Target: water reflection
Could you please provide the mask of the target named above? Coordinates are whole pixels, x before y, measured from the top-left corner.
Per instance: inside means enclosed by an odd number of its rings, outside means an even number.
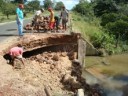
[[[97,78],[93,76],[89,73],[85,71],[84,71],[82,75],[82,76],[86,78],[86,82],[92,86],[98,87],[96,88],[100,90],[98,91],[103,91],[100,93],[103,93],[102,96],[128,96],[128,76],[122,75],[117,76],[113,77],[107,78],[101,81],[97,79]],[[98,85],[99,83],[100,87]]]
[[[128,96],[128,84],[124,86],[123,85],[122,92],[123,90],[123,95],[121,96]]]

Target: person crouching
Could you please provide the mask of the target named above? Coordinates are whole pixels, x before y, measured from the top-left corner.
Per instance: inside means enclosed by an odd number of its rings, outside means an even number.
[[[16,46],[18,47],[14,47],[9,50],[9,54],[11,57],[11,61],[9,62],[13,64],[13,68],[15,69],[15,64],[14,60],[17,59],[19,59],[23,64],[25,69],[25,63],[24,63],[22,55],[23,55],[23,49],[21,45],[20,44]]]

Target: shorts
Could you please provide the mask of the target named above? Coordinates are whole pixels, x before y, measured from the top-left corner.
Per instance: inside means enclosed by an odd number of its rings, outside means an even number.
[[[67,23],[67,19],[62,19],[62,24],[66,24]]]
[[[55,22],[50,22],[49,24],[49,28],[51,29],[55,28],[54,27]]]

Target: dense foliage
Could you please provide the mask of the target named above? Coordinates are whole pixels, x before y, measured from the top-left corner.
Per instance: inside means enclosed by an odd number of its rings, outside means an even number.
[[[55,6],[55,10],[59,10],[63,7],[61,6],[64,6],[63,2],[59,1],[61,2],[57,2]]]
[[[16,5],[12,3],[3,2],[0,8],[1,8],[1,12],[5,15],[6,15],[9,20],[9,15],[11,15],[15,14]]]
[[[92,44],[97,48],[104,48],[108,51],[117,52],[128,51],[128,45],[127,47],[128,41],[128,37],[127,39],[128,33],[128,0],[91,0],[91,2],[86,2],[82,0],[81,1],[81,2],[74,7],[73,10],[83,15],[84,17],[81,18],[88,18],[92,17],[91,21],[93,22],[96,20],[93,18],[99,18],[100,22],[100,26],[102,27],[102,32],[93,32],[94,34],[90,36]]]
[[[43,1],[44,3],[44,8],[47,9],[50,7],[54,7],[52,6],[54,5],[51,0],[45,0]]]
[[[38,0],[34,0],[30,2],[28,2],[27,6],[29,6],[29,8],[33,10],[34,13],[34,10],[39,10],[40,6],[40,2]]]

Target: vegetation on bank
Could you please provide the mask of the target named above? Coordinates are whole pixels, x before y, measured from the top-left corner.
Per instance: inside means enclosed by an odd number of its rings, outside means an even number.
[[[73,17],[73,22],[78,31],[78,28],[81,33],[82,31],[82,36],[86,37],[94,46],[95,48],[100,49],[105,49],[107,53],[111,54],[114,53],[119,53],[128,51],[128,37],[127,39],[128,31],[128,1],[124,0],[123,1],[117,0],[95,0],[90,3],[86,1],[81,0],[81,2],[75,6],[73,10],[75,12],[72,17]],[[77,15],[76,13],[77,11]]]
[[[94,2],[88,3],[90,2],[85,2],[82,0],[80,1],[83,1],[74,7],[74,11],[72,15],[73,23],[73,29],[77,32],[81,32],[83,37],[87,39],[93,44],[95,48],[100,49],[102,48],[106,50],[106,52],[110,54],[115,53],[115,54],[124,52],[128,51],[128,40],[127,36],[128,32],[128,1],[124,0],[90,0]],[[86,57],[85,63],[86,62],[85,68],[94,68],[96,69],[103,74],[104,74],[107,76],[111,76],[126,75],[128,74],[127,71],[128,62],[127,60],[128,58],[127,54],[122,54],[118,55],[115,55],[103,57],[98,57],[94,56]]]

